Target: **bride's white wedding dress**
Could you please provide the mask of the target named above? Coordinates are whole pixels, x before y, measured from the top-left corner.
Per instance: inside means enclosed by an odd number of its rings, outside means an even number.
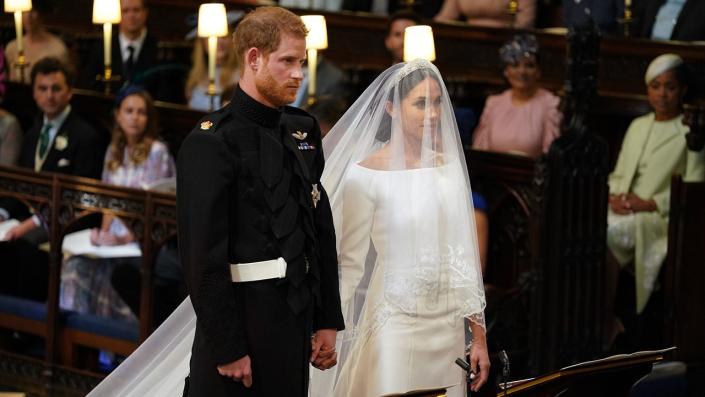
[[[457,357],[464,357],[465,328],[463,319],[468,302],[462,297],[464,284],[478,282],[467,278],[473,273],[464,244],[450,236],[438,235],[439,222],[452,222],[455,216],[463,216],[462,202],[446,199],[453,197],[462,197],[464,186],[452,183],[453,167],[422,168],[391,171],[370,169],[356,164],[348,174],[345,183],[340,249],[341,299],[348,329],[339,335],[341,362],[334,388],[333,396],[369,397],[451,385],[447,396],[466,396],[466,385],[463,372],[454,362]],[[335,370],[323,374],[315,373],[312,389],[317,397],[330,396],[324,386],[320,391],[317,376],[333,378]],[[366,271],[365,265],[371,243],[376,252],[377,262]],[[452,230],[444,224],[441,230]],[[351,315],[356,321],[349,321]]]

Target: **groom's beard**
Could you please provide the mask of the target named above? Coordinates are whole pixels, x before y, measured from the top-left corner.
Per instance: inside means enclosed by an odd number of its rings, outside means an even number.
[[[265,66],[258,76],[255,77],[255,85],[259,93],[266,98],[268,101],[276,106],[283,106],[292,103],[296,98],[297,92],[301,82],[300,80],[289,79],[285,83],[281,84],[277,82]]]

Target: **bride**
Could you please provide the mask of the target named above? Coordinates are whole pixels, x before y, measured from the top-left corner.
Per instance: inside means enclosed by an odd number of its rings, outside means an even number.
[[[484,295],[467,171],[451,104],[438,70],[429,62],[419,60],[393,66],[378,77],[323,140],[327,161],[322,180],[330,199],[338,240],[341,302],[347,329],[337,334],[338,365],[326,373],[314,371],[311,388],[313,396],[374,396],[448,386],[448,396],[465,396],[465,376],[453,360],[464,356],[465,318],[469,319],[473,337],[471,348],[472,366],[481,370],[471,387],[476,391],[486,379],[489,365],[484,332]]]
[[[471,365],[476,374],[470,389],[477,390],[486,382],[489,370],[483,315],[485,303],[472,207],[470,186],[462,148],[450,101],[438,70],[430,62],[419,60],[392,66],[378,77],[346,113],[323,141],[327,161],[322,180],[330,199],[338,240],[341,298],[346,329],[337,336],[338,365],[327,371],[312,371],[311,395],[315,397],[341,396],[370,397],[421,389],[448,387],[448,396],[466,396],[465,374],[453,361],[469,353]],[[187,372],[195,318],[188,298],[127,360],[104,380],[89,396],[163,396],[180,395]],[[466,323],[472,333],[470,349],[466,352],[465,339]]]

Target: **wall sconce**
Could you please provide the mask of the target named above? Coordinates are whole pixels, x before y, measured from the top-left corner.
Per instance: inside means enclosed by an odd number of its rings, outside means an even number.
[[[23,43],[22,12],[26,12],[32,10],[32,5],[31,0],[4,0],[4,11],[10,13],[14,13],[15,26],[16,30],[16,36],[18,52],[18,57],[16,63],[12,66],[18,69],[20,81],[24,83],[24,68],[29,65],[25,62]]]
[[[322,50],[328,47],[326,22],[324,16],[320,15],[306,15],[301,17],[308,31],[306,39],[308,74],[308,105],[312,105],[315,101],[316,87],[316,77],[317,55],[318,50]]]
[[[210,111],[214,110],[214,99],[217,94],[216,90],[215,81],[216,56],[217,50],[218,37],[223,37],[228,35],[228,25],[226,11],[224,4],[220,3],[204,3],[199,6],[197,34],[199,37],[208,39],[208,78],[209,80],[207,92],[210,98]]]
[[[405,30],[404,41],[404,51],[403,60],[407,62],[418,58],[425,59],[432,62],[436,59],[434,40],[431,26],[425,25],[408,26]]]
[[[120,0],[94,0],[93,7],[92,22],[95,24],[103,24],[104,62],[104,74],[101,76],[96,76],[96,79],[105,83],[105,93],[109,95],[111,82],[119,80],[119,76],[113,76],[111,65],[112,41],[112,24],[120,23],[121,19],[121,9]]]

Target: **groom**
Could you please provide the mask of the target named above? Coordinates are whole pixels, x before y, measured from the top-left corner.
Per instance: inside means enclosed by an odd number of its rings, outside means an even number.
[[[243,71],[231,104],[204,118],[184,141],[178,159],[178,212],[180,253],[197,321],[185,396],[307,396],[309,363],[322,370],[336,365],[335,334],[344,327],[340,306],[334,226],[327,196],[319,181],[324,166],[319,126],[315,119],[305,112],[284,105],[292,102],[303,77],[301,67],[305,57],[306,28],[298,16],[279,7],[260,7],[245,17],[234,33],[235,49]]]

